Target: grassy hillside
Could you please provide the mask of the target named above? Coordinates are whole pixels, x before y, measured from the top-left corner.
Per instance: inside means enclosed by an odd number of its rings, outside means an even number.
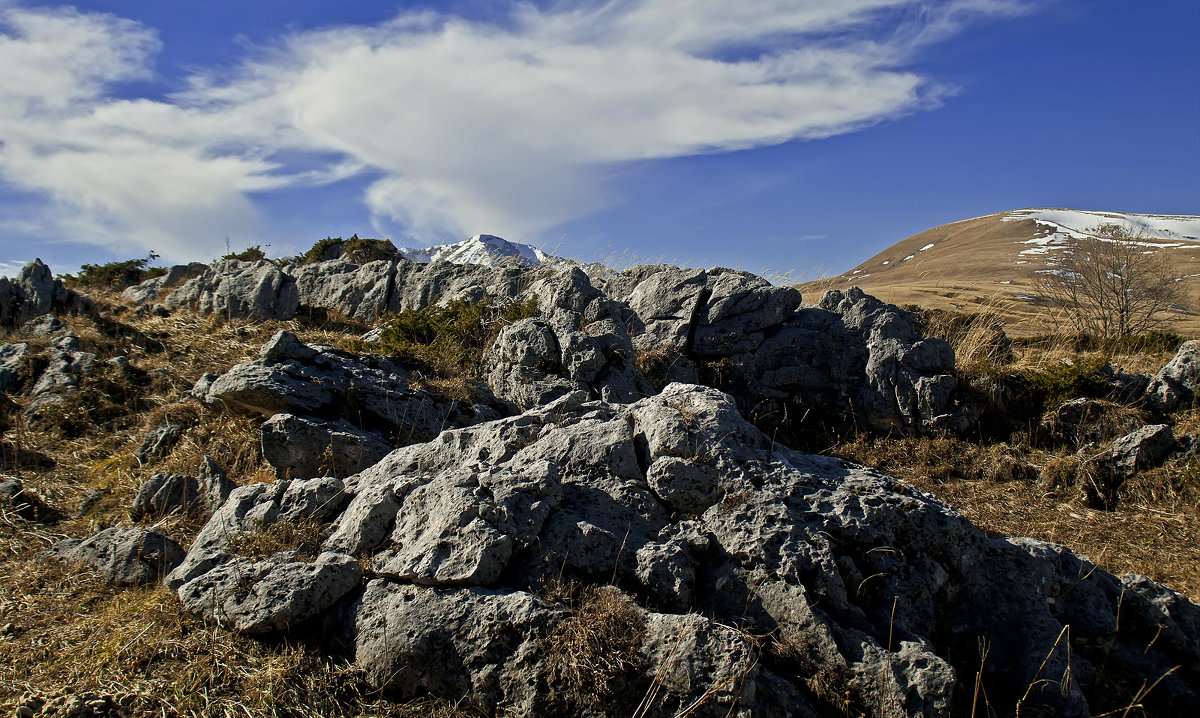
[[[1031,218],[1013,218],[1016,213],[1004,212],[943,225],[902,240],[841,275],[799,285],[809,301],[814,301],[825,289],[844,289],[854,285],[885,301],[902,306],[907,304],[972,313],[986,311],[1000,315],[1009,335],[1024,336],[1053,332],[1064,328],[1063,320],[1043,296],[1044,272],[1054,270],[1063,250],[1052,246],[1048,251],[1036,242],[1054,234],[1054,228]],[[1179,308],[1164,314],[1164,329],[1186,336],[1200,336],[1200,243],[1156,236],[1146,240],[1146,250],[1161,253],[1170,260],[1185,300]],[[1114,215],[1111,222],[1140,215]],[[1105,221],[1105,217],[1097,214],[1095,222]],[[1093,220],[1082,219],[1080,225]]]
[[[104,358],[127,356],[131,372],[111,365],[82,380],[78,395],[48,414],[28,416],[12,405],[5,412],[2,474],[21,479],[55,516],[26,518],[0,506],[0,709],[17,715],[358,716],[472,715],[464,709],[429,700],[398,706],[371,692],[349,661],[324,658],[312,644],[258,642],[183,615],[173,595],[161,588],[119,589],[34,556],[62,537],[86,537],[103,527],[128,523],[127,514],[135,489],[155,472],[193,473],[202,456],[213,456],[238,484],[273,480],[275,471],[262,460],[257,421],[204,410],[181,395],[205,372],[220,372],[257,354],[259,346],[283,327],[307,342],[348,344],[364,327],[357,324],[227,320],[179,311],[168,317],[140,315],[111,294],[95,294],[101,318],[67,317],[63,321],[80,339],[83,349]],[[977,360],[963,363],[960,380],[984,393],[987,386],[1014,385],[1012,423],[963,438],[889,438],[858,434],[842,436],[827,452],[883,469],[940,497],[990,532],[1044,538],[1077,549],[1111,572],[1141,572],[1200,601],[1200,463],[1181,457],[1126,484],[1111,511],[1087,507],[1069,478],[1079,459],[1073,450],[1041,440],[1043,410],[1085,385],[1089,368],[1112,360],[1128,371],[1153,371],[1170,358],[1173,348],[1103,356],[1056,345],[1017,346],[1014,354],[990,353],[977,333],[950,337],[962,355],[974,341]],[[133,456],[145,434],[169,416],[187,425],[180,445],[166,457],[139,463]],[[164,527],[186,546],[201,527],[194,520],[167,518]],[[1200,410],[1190,409],[1175,416],[1177,434],[1200,431]],[[50,341],[16,329],[0,335],[0,342],[24,341],[39,349]]]

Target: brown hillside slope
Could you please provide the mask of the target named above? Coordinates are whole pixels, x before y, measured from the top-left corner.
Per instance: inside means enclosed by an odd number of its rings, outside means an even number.
[[[943,225],[904,239],[843,274],[799,286],[811,302],[825,289],[856,287],[896,305],[917,304],[927,308],[951,309],[970,313],[990,309],[1002,316],[1010,335],[1031,335],[1056,329],[1056,313],[1042,296],[1043,272],[1053,268],[1069,230],[1036,218],[1057,213],[1075,218],[1070,228],[1080,235],[1101,222],[1119,222],[1131,226],[1160,224],[1164,220],[1188,229],[1173,235],[1151,232],[1145,243],[1147,251],[1166,252],[1182,285],[1185,299],[1182,306],[1164,316],[1164,328],[1186,336],[1200,336],[1200,244],[1191,228],[1200,223],[1200,217],[1169,217],[1131,214],[1028,209],[993,214]]]

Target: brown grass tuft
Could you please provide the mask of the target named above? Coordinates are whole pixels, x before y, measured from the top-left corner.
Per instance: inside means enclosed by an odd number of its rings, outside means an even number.
[[[548,656],[549,674],[546,678],[553,700],[563,707],[591,705],[612,697],[611,680],[636,668],[639,651],[645,630],[643,613],[630,599],[614,587],[577,584],[555,580],[545,584],[539,593],[544,599],[567,605],[570,613],[543,642],[542,648]]]

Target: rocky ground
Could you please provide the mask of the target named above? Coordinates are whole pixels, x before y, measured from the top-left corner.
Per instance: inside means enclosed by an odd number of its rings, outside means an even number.
[[[58,281],[39,263],[0,283],[0,377],[4,475],[0,479],[0,702],[19,715],[1107,715],[1189,715],[1200,686],[1200,590],[1195,459],[1197,343],[1127,358],[1016,347],[994,330],[977,362],[980,332],[961,332],[851,290],[811,299],[743,272],[655,266],[590,275],[577,266],[487,268],[381,257],[288,264],[234,261],[182,267],[119,293]]]

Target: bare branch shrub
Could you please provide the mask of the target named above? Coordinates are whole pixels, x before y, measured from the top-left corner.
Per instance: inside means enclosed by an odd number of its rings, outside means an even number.
[[[1077,332],[1110,341],[1154,330],[1161,326],[1162,314],[1181,301],[1181,293],[1168,259],[1161,251],[1147,244],[1144,230],[1117,223],[1103,223],[1087,230],[1089,236],[1073,242],[1056,272],[1049,275],[1043,287],[1048,299],[1063,311],[1066,319]]]

